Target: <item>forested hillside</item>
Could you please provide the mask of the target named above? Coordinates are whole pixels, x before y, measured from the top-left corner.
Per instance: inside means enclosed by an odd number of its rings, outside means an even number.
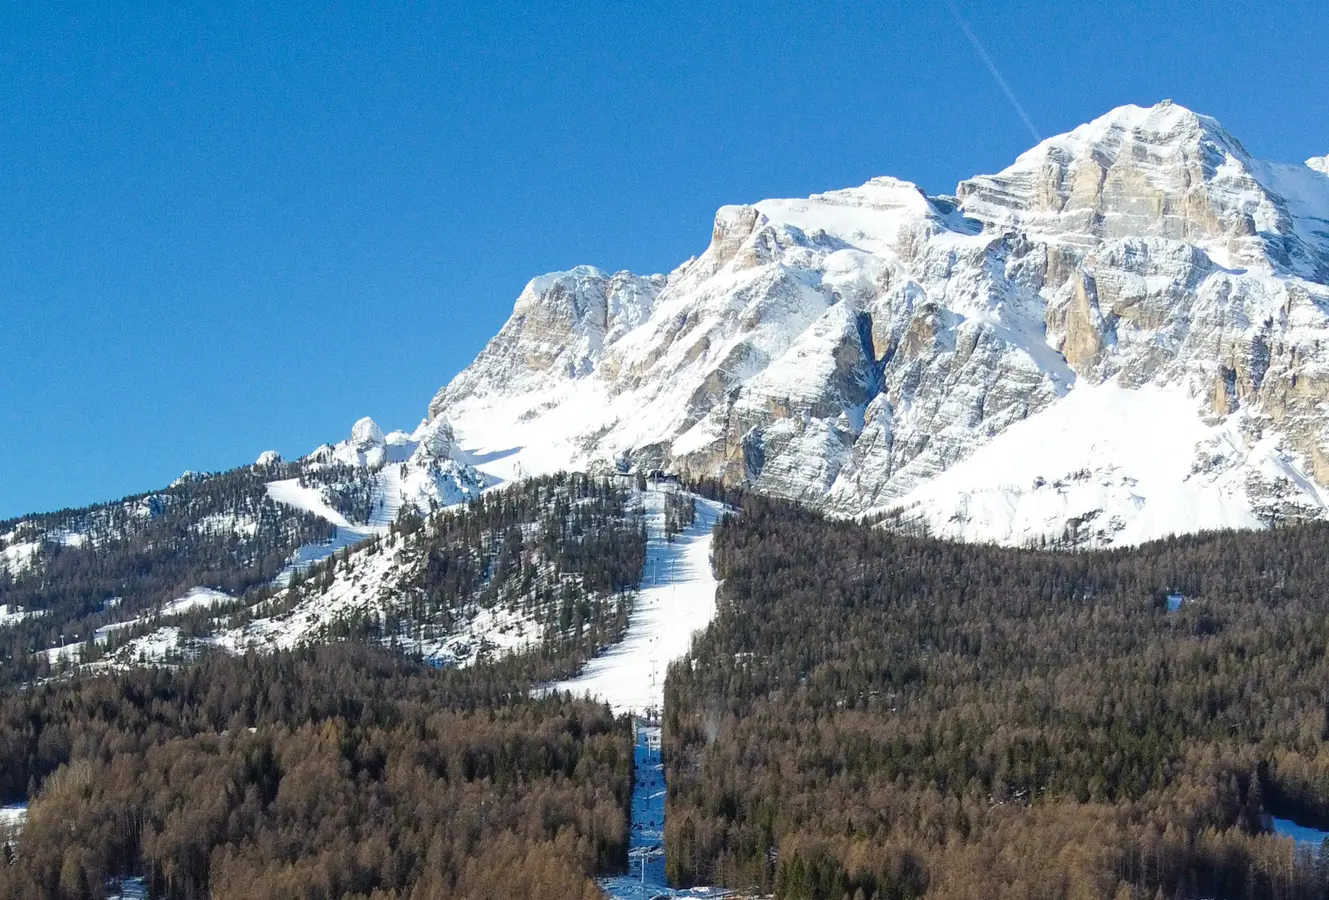
[[[230,603],[175,612],[150,604],[102,644],[90,642],[83,663],[52,679],[37,665],[34,679],[0,692],[0,802],[32,801],[20,837],[0,848],[0,897],[100,898],[123,876],[141,877],[154,898],[598,897],[593,877],[621,870],[626,863],[633,738],[630,723],[598,705],[554,695],[537,699],[540,684],[575,673],[587,657],[621,637],[642,572],[646,534],[631,484],[576,474],[558,474],[527,481],[424,518],[407,513],[385,532],[296,573],[285,587],[271,581],[286,554],[251,570]],[[86,547],[85,558],[122,591],[130,556],[118,542],[101,538]],[[188,649],[146,666],[116,652],[163,631],[185,635]],[[162,584],[189,583],[207,544],[183,537],[178,566],[160,566]],[[83,581],[60,581],[57,549],[34,568],[61,597]],[[240,498],[253,486],[240,474],[199,483],[236,485]],[[170,519],[162,512],[141,540],[151,545]],[[520,641],[496,632],[502,623],[521,625]],[[200,534],[182,518],[171,533]],[[251,637],[264,652],[241,654]],[[152,579],[155,565],[149,558],[139,576]]]
[[[548,677],[565,675],[622,632],[641,571],[646,537],[630,484],[578,474],[553,474],[487,493],[475,500],[422,517],[410,509],[378,533],[366,531],[355,546],[319,545],[337,531],[326,519],[274,501],[267,487],[274,481],[304,481],[330,503],[360,469],[280,463],[183,480],[167,491],[97,507],[6,523],[12,546],[33,547],[16,574],[0,573],[0,688],[38,680],[81,667],[115,667],[184,660],[211,649],[287,649],[305,643],[365,636],[447,664],[469,664],[490,655],[528,649],[547,661]],[[327,559],[294,565],[307,554]]]
[[[558,473],[489,492],[465,505],[441,511],[425,519],[407,513],[386,532],[299,575],[289,585],[217,624],[216,642],[233,649],[284,647],[299,642],[356,637],[376,640],[448,665],[467,665],[509,652],[530,650],[548,663],[546,678],[572,674],[584,659],[621,636],[641,576],[646,536],[639,503],[628,485],[583,474]]]
[[[173,898],[478,898],[599,896],[591,876],[625,866],[633,757],[631,727],[602,706],[555,697],[532,700],[523,668],[500,665],[442,672],[373,645],[337,644],[293,652],[240,658],[218,654],[187,668],[142,670],[51,684],[0,699],[0,789],[8,799],[36,789],[22,837],[0,866],[0,898],[101,898],[113,876],[142,875],[153,897]]]
[[[784,898],[1323,897],[1326,871],[1266,832],[1268,815],[1288,816],[1308,825],[1329,826],[1329,526],[1314,524],[1257,533],[1222,533],[1174,539],[1131,550],[1071,555],[964,545],[898,536],[859,524],[831,521],[788,503],[750,496],[718,529],[714,554],[722,586],[717,618],[686,659],[669,668],[665,728],[668,765],[667,866],[674,882],[752,886]]]
[[[184,477],[167,489],[106,504],[0,522],[0,551],[8,550],[9,565],[0,567],[0,603],[10,614],[0,616],[0,686],[47,675],[51,669],[46,649],[87,642],[93,650],[96,629],[136,618],[182,596],[193,587],[206,586],[237,596],[270,583],[300,546],[329,539],[336,529],[326,520],[273,502],[264,485],[270,480],[295,476],[302,470],[297,463],[245,467],[213,475]]]

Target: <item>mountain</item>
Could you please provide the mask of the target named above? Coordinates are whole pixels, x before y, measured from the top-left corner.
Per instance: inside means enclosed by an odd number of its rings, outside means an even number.
[[[1293,165],[1259,161],[1218,122],[1166,101],[1150,108],[1126,106],[1028,150],[1001,172],[964,180],[952,196],[929,196],[913,184],[882,176],[856,188],[719,209],[708,248],[667,275],[611,274],[587,265],[533,279],[518,297],[511,318],[471,364],[432,398],[428,422],[448,421],[477,468],[500,480],[559,469],[620,470],[641,466],[724,480],[847,515],[878,514],[897,526],[956,538],[1012,544],[1121,545],[1179,532],[1322,517],[1329,501],[1329,406],[1329,165],[1324,157]]]
[[[501,486],[564,470],[600,473],[658,468],[746,487],[909,532],[1015,545],[1124,546],[1175,533],[1324,517],[1329,504],[1329,165],[1324,157],[1293,165],[1259,161],[1217,122],[1166,102],[1150,108],[1125,107],[1029,150],[1001,172],[962,181],[953,196],[933,196],[891,177],[802,199],[721,208],[707,249],[667,275],[612,274],[586,266],[533,279],[517,299],[512,316],[474,362],[436,394],[418,428],[386,433],[370,418],[355,423],[348,438],[288,462],[272,451],[230,473],[187,474],[167,488],[118,502],[0,521],[1,684],[37,680],[70,664],[155,658],[197,644],[235,649],[287,646],[358,628],[462,664],[509,635],[568,638],[548,623],[565,608],[539,579],[499,592],[486,577],[425,614],[436,551],[396,533],[451,534],[437,513]],[[524,509],[527,538],[564,531]],[[482,556],[517,540],[486,538]]]

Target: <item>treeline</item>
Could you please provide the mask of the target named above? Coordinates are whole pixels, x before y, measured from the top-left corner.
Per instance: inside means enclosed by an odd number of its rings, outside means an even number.
[[[1,526],[43,543],[33,567],[14,575],[0,572],[0,602],[36,614],[0,628],[0,688],[51,674],[45,648],[90,641],[97,627],[133,618],[201,584],[237,595],[269,584],[298,546],[331,538],[335,528],[320,518],[278,505],[266,494],[265,481],[295,472],[289,465],[241,468],[215,475],[186,477],[167,490],[94,507],[28,517]]]
[[[1329,893],[1329,855],[1316,862],[1265,832],[1271,815],[1329,827],[1329,524],[1171,539],[1135,549],[1071,555],[964,545],[901,536],[850,522],[831,521],[791,504],[750,495],[718,529],[713,552],[722,586],[716,619],[685,660],[670,667],[666,688],[665,734],[668,769],[667,870],[674,883],[719,883],[794,898],[1321,898]],[[1172,593],[1185,597],[1179,609],[1168,610]]]
[[[631,726],[600,706],[559,697],[534,699],[516,669],[484,667],[441,672],[381,648],[339,643],[293,652],[238,658],[216,655],[180,670],[152,669],[44,685],[0,699],[0,785],[6,800],[33,791],[28,820],[9,865],[0,860],[0,898],[101,898],[111,877],[143,875],[154,898],[419,898],[596,897],[593,875],[622,869],[626,861],[632,769]]]

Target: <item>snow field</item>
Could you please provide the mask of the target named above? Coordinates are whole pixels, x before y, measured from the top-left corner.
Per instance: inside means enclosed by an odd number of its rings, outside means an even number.
[[[1103,534],[1105,544],[1129,545],[1204,528],[1258,528],[1263,526],[1246,487],[1251,476],[1285,481],[1323,506],[1320,490],[1301,472],[1297,462],[1272,442],[1262,441],[1248,448],[1233,422],[1210,426],[1201,419],[1194,400],[1179,388],[1147,386],[1133,390],[1107,383],[1077,385],[1061,402],[1006,429],[965,459],[903,497],[897,507],[907,519],[923,520],[933,536],[1019,545],[1056,532],[1070,519],[1088,516],[1086,528]],[[1216,463],[1209,472],[1202,465],[1207,459]]]

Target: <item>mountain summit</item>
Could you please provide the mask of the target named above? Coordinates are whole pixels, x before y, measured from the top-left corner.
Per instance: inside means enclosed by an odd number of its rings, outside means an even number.
[[[967,179],[952,196],[929,196],[913,184],[883,176],[856,188],[719,209],[707,250],[666,275],[611,274],[587,265],[533,279],[518,298],[511,318],[471,365],[434,396],[428,415],[450,420],[461,446],[492,476],[507,478],[559,468],[618,469],[641,466],[725,479],[845,514],[877,513],[935,534],[1019,544],[1048,540],[1085,545],[1132,543],[1172,533],[1324,515],[1329,494],[1329,406],[1329,179],[1322,159],[1294,165],[1257,160],[1218,122],[1166,101],[1150,108],[1127,106],[1033,147],[1002,172]]]

